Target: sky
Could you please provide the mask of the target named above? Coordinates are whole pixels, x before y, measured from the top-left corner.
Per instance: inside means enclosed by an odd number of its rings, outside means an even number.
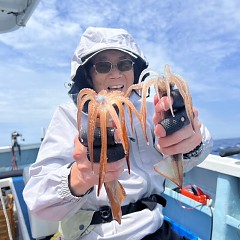
[[[169,64],[173,72],[179,74],[188,82],[194,105],[198,110],[200,121],[207,126],[214,139],[240,137],[240,21],[240,0],[205,0],[201,1],[185,0],[166,0],[162,1],[150,0],[146,1],[138,0],[110,0],[103,0],[99,1],[91,0],[68,1],[58,0],[42,0],[25,27],[9,33],[0,34],[0,146],[6,146],[11,144],[11,133],[15,131],[20,132],[25,140],[22,144],[39,143],[42,136],[42,129],[47,128],[54,112],[58,105],[71,100],[67,93],[69,89],[71,58],[83,32],[88,26],[122,28],[129,31],[145,54],[148,60],[150,69],[163,73],[165,64]]]

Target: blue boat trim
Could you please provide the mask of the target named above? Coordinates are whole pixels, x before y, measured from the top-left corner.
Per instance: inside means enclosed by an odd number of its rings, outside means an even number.
[[[21,210],[24,217],[25,224],[27,228],[29,235],[29,239],[32,240],[33,240],[31,231],[30,224],[29,220],[28,211],[25,201],[24,201],[22,193],[25,185],[23,179],[23,177],[19,176],[21,177],[13,177],[12,180],[16,194],[17,194],[17,198],[21,207]]]
[[[169,218],[165,216],[164,215],[164,220],[165,220],[171,223],[173,230],[179,234],[180,236],[184,236],[191,240],[197,240],[199,239],[198,236],[184,228],[180,225],[173,221]]]
[[[28,212],[27,206],[23,198],[23,196],[22,194],[25,184],[22,176],[18,176],[20,177],[13,177],[12,180],[15,191],[16,192],[18,201],[21,207],[21,209],[24,219],[26,227],[28,232],[29,238],[30,240],[34,240],[36,239],[32,238],[32,234],[30,224]],[[51,236],[47,236],[46,238],[40,238],[43,240],[50,240]]]

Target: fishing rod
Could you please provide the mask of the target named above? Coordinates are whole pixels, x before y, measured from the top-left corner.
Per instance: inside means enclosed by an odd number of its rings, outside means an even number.
[[[240,147],[236,147],[232,148],[224,149],[220,150],[219,154],[221,157],[232,156],[230,155],[240,154]]]

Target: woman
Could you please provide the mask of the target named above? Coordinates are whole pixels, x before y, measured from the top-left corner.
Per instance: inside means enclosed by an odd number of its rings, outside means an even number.
[[[173,232],[169,223],[163,221],[162,209],[165,201],[160,198],[153,198],[156,205],[153,209],[147,206],[140,209],[130,210],[123,214],[121,226],[109,217],[109,202],[104,188],[102,188],[99,197],[96,192],[98,181],[99,165],[94,163],[94,172],[87,156],[87,149],[78,140],[76,99],[79,91],[84,88],[91,88],[98,92],[104,89],[108,91],[119,90],[125,92],[133,84],[138,82],[140,74],[148,65],[145,57],[129,33],[122,29],[96,28],[90,27],[85,31],[73,56],[71,72],[73,83],[69,92],[75,104],[69,103],[59,107],[53,117],[44,140],[41,146],[37,160],[30,168],[31,177],[24,190],[24,197],[30,211],[40,217],[50,220],[61,221],[61,226],[65,239],[178,239],[184,239]],[[212,141],[209,132],[197,118],[198,114],[195,109],[194,130],[190,124],[166,136],[166,131],[162,125],[158,123],[162,120],[163,112],[169,109],[168,100],[164,96],[159,102],[156,97],[153,103],[148,101],[147,130],[150,144],[147,145],[139,122],[134,123],[134,141],[130,141],[130,157],[131,171],[129,175],[124,158],[108,165],[104,181],[106,182],[118,179],[125,189],[127,196],[122,205],[128,207],[140,200],[156,194],[160,195],[164,190],[164,178],[153,170],[153,165],[162,160],[162,154],[171,155],[179,153],[185,153],[184,168],[186,172],[204,160],[211,150]],[[142,99],[134,90],[131,94],[130,99],[139,112]],[[95,217],[100,214],[101,218]],[[131,136],[131,129],[128,129]]]

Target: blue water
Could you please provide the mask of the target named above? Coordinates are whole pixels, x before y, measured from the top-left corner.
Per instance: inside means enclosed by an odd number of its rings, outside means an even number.
[[[218,139],[214,140],[214,144],[212,152],[212,154],[217,155],[219,155],[220,151],[226,149],[230,150],[234,148],[239,149],[240,149],[240,138],[232,138],[230,139]],[[240,154],[234,154],[236,155],[228,156],[232,158],[239,159],[240,161]]]

